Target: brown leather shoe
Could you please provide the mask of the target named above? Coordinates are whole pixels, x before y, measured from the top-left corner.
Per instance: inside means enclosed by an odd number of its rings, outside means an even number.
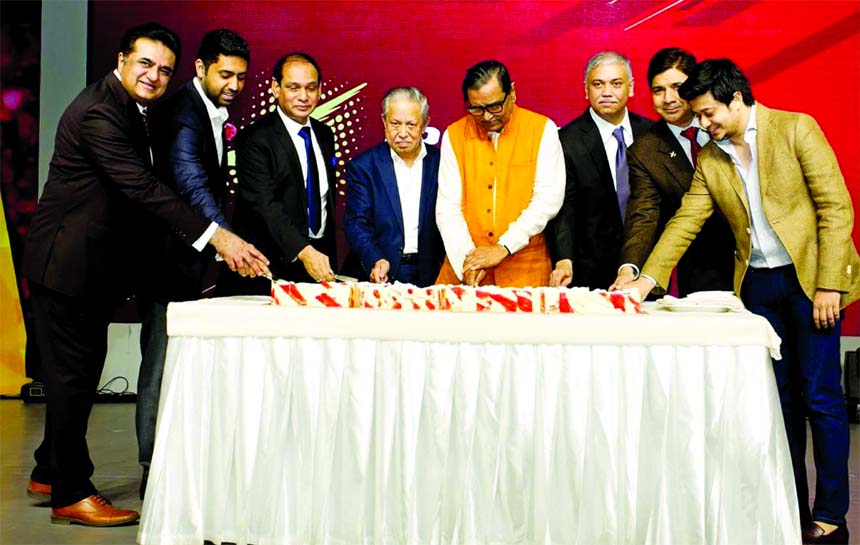
[[[31,478],[28,483],[27,491],[27,495],[37,500],[42,503],[51,502],[52,486],[49,484],[40,483],[32,479]]]
[[[848,543],[849,533],[846,525],[837,526],[832,532],[825,534],[825,530],[813,522],[803,528],[803,543],[806,545],[845,545]]]
[[[92,495],[68,507],[52,508],[51,522],[57,524],[79,524],[87,526],[114,526],[127,524],[137,521],[140,515],[137,511],[114,508],[109,500],[99,495]]]

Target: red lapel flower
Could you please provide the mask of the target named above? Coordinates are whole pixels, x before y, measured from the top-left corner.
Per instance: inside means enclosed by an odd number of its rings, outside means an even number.
[[[236,126],[230,123],[224,123],[224,135],[227,142],[232,141],[238,132]]]

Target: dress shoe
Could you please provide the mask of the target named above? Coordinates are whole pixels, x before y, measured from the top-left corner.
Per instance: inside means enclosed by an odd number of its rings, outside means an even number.
[[[825,530],[813,522],[803,528],[803,543],[806,545],[820,545],[824,544],[831,545],[844,545],[848,544],[849,533],[846,525],[839,525],[831,532],[825,535]]]
[[[92,495],[68,507],[52,508],[51,522],[57,524],[79,524],[87,526],[114,526],[127,524],[137,521],[140,515],[137,511],[114,508],[109,500],[99,495]]]
[[[37,500],[41,503],[46,503],[51,501],[52,487],[51,485],[38,482],[30,479],[28,483],[27,491],[27,495]]]

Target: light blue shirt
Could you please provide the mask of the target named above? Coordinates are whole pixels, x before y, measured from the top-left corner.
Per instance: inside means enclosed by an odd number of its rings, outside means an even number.
[[[715,142],[719,147],[730,156],[742,181],[746,192],[750,214],[752,250],[748,265],[755,268],[773,268],[792,264],[792,260],[768,221],[762,206],[756,139],[757,129],[755,104],[750,109],[748,122],[744,134],[744,140],[750,147],[752,159],[749,166],[749,171],[743,168],[733,143],[728,139]]]

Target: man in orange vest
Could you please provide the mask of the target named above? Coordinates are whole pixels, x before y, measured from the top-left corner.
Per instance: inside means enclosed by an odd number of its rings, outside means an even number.
[[[509,287],[542,286],[548,284],[552,266],[543,233],[546,223],[557,214],[563,202],[565,186],[565,165],[555,123],[547,117],[517,106],[515,86],[506,67],[498,61],[487,59],[467,69],[462,88],[467,115],[448,127],[442,138],[436,218],[447,256],[436,282],[442,284],[495,285]]]

